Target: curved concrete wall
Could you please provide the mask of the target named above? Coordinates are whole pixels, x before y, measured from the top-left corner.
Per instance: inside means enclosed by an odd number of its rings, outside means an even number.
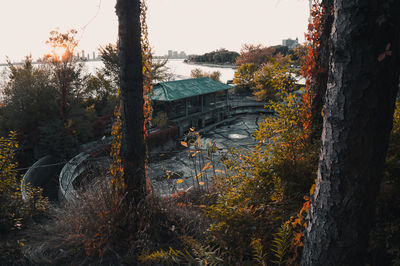
[[[23,200],[27,200],[27,185],[38,187],[42,187],[44,190],[44,194],[53,200],[56,200],[57,193],[53,192],[58,190],[58,184],[53,179],[57,176],[63,165],[58,158],[50,155],[41,158],[32,165],[28,170],[23,177],[21,185],[21,192]]]

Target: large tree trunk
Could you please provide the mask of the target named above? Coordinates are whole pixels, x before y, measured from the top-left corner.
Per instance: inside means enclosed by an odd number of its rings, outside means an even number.
[[[310,89],[313,95],[313,98],[311,110],[312,115],[311,119],[312,121],[312,125],[311,140],[320,139],[322,128],[323,121],[322,118],[321,113],[324,103],[325,97],[328,78],[330,50],[330,44],[329,39],[331,32],[333,20],[333,13],[331,12],[333,8],[333,0],[323,0],[321,4],[324,8],[324,13],[322,19],[322,23],[323,29],[320,36],[319,42],[320,42],[319,46],[316,51],[318,55],[317,62],[320,70],[317,74],[315,78],[310,85]]]
[[[119,20],[119,43],[120,65],[120,84],[122,104],[122,119],[123,135],[121,152],[122,162],[124,169],[124,179],[127,186],[127,199],[131,202],[136,205],[146,196],[145,159],[146,152],[144,140],[143,87],[142,62],[142,52],[140,39],[141,35],[140,12],[140,0],[117,0],[116,10]]]
[[[305,237],[302,265],[364,265],[370,229],[374,219],[374,205],[381,177],[392,124],[394,105],[399,83],[399,28],[400,0],[334,0],[334,21],[331,36],[331,55],[329,77],[325,102],[321,152],[317,183],[310,211],[309,222]]]

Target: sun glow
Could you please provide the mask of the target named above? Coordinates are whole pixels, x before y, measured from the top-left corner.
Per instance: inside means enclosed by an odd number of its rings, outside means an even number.
[[[66,54],[66,52],[67,52],[65,47],[57,46],[55,48],[54,46],[52,52],[54,56],[58,59],[62,59]]]

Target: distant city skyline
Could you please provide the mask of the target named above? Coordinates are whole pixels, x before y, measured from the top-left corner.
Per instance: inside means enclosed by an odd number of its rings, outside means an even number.
[[[309,16],[309,0],[232,0],[148,0],[148,15],[149,37],[150,42],[156,55],[161,56],[168,54],[168,50],[183,51],[187,54],[202,54],[222,48],[239,52],[243,44],[248,43],[256,44],[260,43],[267,46],[282,44],[282,40],[298,38],[300,43],[304,42],[304,34],[306,30]],[[49,48],[45,43],[49,36],[49,31],[59,28],[60,32],[73,28],[78,30],[79,47],[76,52],[84,50],[91,54],[97,51],[99,46],[116,42],[117,38],[118,25],[115,13],[115,6],[116,0],[87,0],[83,1],[75,0],[17,0],[1,2],[0,7],[0,34],[1,38],[0,51],[0,62],[4,62],[7,56],[13,61],[19,61],[31,53],[34,60],[49,52]]]

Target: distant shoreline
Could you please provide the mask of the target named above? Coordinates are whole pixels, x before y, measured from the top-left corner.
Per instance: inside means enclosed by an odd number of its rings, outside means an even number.
[[[185,64],[194,65],[204,66],[208,67],[223,68],[228,68],[235,69],[238,67],[234,65],[217,64],[206,63],[196,62],[188,61],[184,61]]]
[[[94,59],[83,60],[81,59],[77,60],[77,62],[84,62],[82,63],[89,62],[94,62],[103,61],[99,58]],[[23,61],[21,62],[12,62],[12,65],[19,66],[17,65],[22,65],[26,62]],[[37,61],[32,61],[32,64],[36,65],[37,64],[42,64],[45,62]],[[0,66],[7,66],[10,64],[6,63],[0,63]]]

